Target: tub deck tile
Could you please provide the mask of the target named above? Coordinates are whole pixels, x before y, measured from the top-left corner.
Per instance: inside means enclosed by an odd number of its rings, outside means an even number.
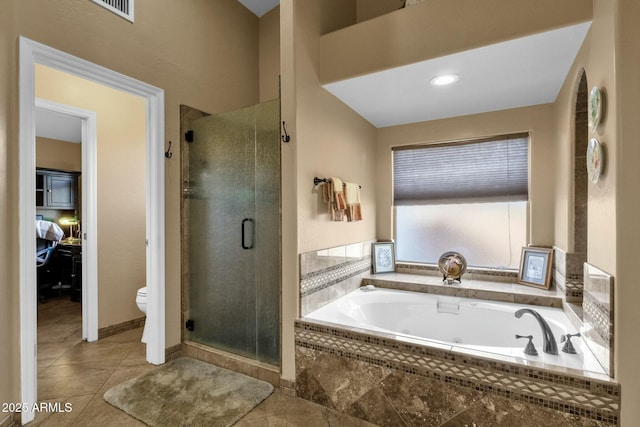
[[[402,273],[385,273],[381,274],[373,274],[363,277],[362,286],[372,285],[377,287],[458,297],[490,300],[494,301],[561,308],[563,304],[562,293],[555,289],[551,290],[541,289],[517,284],[512,282],[481,279],[462,279],[461,283],[456,282],[452,284],[445,283],[440,276],[428,275],[421,275]]]
[[[408,386],[408,390],[432,390],[431,386],[435,384],[439,389],[440,396],[423,400],[418,393],[397,399],[387,398],[407,422],[416,411],[402,402],[416,402],[416,398],[428,407],[435,401],[443,400],[458,402],[462,400],[472,402],[488,394],[506,399],[510,405],[524,405],[528,411],[549,411],[568,426],[588,425],[592,426],[617,425],[619,413],[619,384],[612,381],[600,381],[590,378],[482,358],[414,344],[395,342],[385,336],[379,337],[374,333],[361,333],[346,331],[324,324],[320,325],[300,320],[296,322],[296,365],[301,378],[314,370],[325,375],[329,372],[328,379],[319,380],[323,391],[329,395],[334,403],[339,401],[338,394],[349,397],[345,403],[349,408],[372,387],[385,389],[384,380],[391,396],[398,396],[397,387],[392,387],[394,375],[402,375],[421,384],[414,387]],[[439,425],[468,408],[464,406],[451,409],[437,421],[432,419],[428,425]],[[313,399],[303,382],[299,387],[300,397]],[[468,396],[459,390],[468,391]],[[344,406],[335,409],[346,410]]]

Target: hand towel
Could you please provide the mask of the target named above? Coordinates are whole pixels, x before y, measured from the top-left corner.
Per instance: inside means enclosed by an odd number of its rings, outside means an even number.
[[[336,209],[342,211],[347,209],[345,196],[343,186],[343,182],[339,178],[333,177],[331,179],[333,189],[334,201]]]
[[[323,185],[323,200],[328,204],[330,217],[332,221],[343,221],[345,215],[346,205],[346,200],[344,194],[342,181],[338,178],[332,177]]]
[[[353,183],[344,183],[344,189],[346,205],[346,209],[347,221],[358,221],[362,220],[362,215],[360,199],[360,185]]]

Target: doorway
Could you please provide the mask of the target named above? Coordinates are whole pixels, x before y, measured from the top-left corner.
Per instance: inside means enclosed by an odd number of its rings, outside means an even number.
[[[79,126],[79,135],[67,138],[80,145],[80,171],[82,179],[80,193],[81,228],[85,233],[96,236],[96,238],[87,240],[80,239],[82,254],[80,260],[69,268],[80,266],[80,277],[74,279],[81,283],[80,297],[82,309],[82,338],[90,343],[98,339],[98,293],[97,286],[98,278],[97,265],[97,205],[96,190],[97,176],[96,169],[97,147],[96,112],[39,98],[35,98],[36,112],[36,137],[40,132],[52,136],[56,136],[43,131],[38,131],[39,121],[47,121],[44,117],[48,117],[67,127],[74,127]],[[68,120],[59,120],[63,116]],[[74,136],[78,130],[73,129]],[[78,225],[76,230],[80,229]]]
[[[27,408],[33,408],[37,400],[37,320],[36,267],[32,257],[36,250],[36,235],[33,223],[35,216],[35,92],[34,76],[36,63],[144,98],[146,106],[146,240],[147,316],[149,336],[146,352],[147,361],[154,364],[163,364],[165,357],[165,286],[164,193],[164,95],[163,90],[25,38],[21,36],[19,47],[19,105],[20,109],[19,174],[19,216],[20,220],[19,233],[20,244],[19,267],[21,358],[21,399]],[[22,424],[34,419],[34,411],[22,411]],[[82,243],[87,244],[97,236],[85,229]]]

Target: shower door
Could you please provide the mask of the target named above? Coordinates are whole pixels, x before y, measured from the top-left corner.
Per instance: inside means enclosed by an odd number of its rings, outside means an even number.
[[[189,286],[188,339],[193,341],[274,365],[280,365],[280,175],[279,99],[231,112],[213,115],[189,122],[188,153],[184,192],[187,203],[188,276]]]

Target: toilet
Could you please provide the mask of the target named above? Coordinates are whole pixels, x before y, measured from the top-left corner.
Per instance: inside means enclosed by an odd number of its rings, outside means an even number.
[[[140,311],[146,314],[147,310],[147,286],[138,289],[136,299],[136,303]],[[143,329],[143,333],[141,341],[144,343],[147,343],[147,324],[145,318],[145,324]]]

